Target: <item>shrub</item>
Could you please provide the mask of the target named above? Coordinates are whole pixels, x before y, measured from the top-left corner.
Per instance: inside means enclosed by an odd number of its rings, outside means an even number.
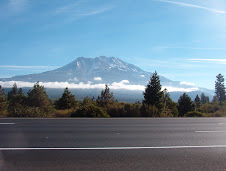
[[[219,110],[220,110],[220,105],[217,103],[208,103],[201,105],[201,106],[199,110],[200,112],[205,113],[214,113]]]
[[[186,112],[185,117],[204,117],[205,115],[206,114],[196,111],[192,111],[187,113]]]
[[[148,107],[147,105],[143,104],[140,110],[142,116],[145,117],[160,117],[160,112],[159,112],[157,107],[155,106],[150,106]]]
[[[110,117],[106,112],[99,107],[96,106],[92,104],[88,104],[90,105],[82,105],[79,107],[80,108],[75,111],[77,112],[74,112],[69,116],[74,117]]]
[[[225,105],[221,107],[220,110],[217,111],[213,113],[209,113],[208,116],[213,117],[226,117],[226,105]]]
[[[54,117],[70,117],[73,112],[74,114],[75,110],[73,109],[66,109],[64,110],[56,110],[54,114]]]

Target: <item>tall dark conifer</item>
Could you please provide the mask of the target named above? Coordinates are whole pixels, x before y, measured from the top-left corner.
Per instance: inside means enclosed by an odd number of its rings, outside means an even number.
[[[14,83],[11,91],[9,91],[7,96],[9,101],[14,97],[12,96],[16,96],[18,94],[18,90],[17,85],[18,84]]]
[[[144,98],[143,102],[145,105],[146,103],[149,109],[150,104],[151,106],[155,106],[159,109],[161,109],[163,105],[162,102],[163,102],[163,98],[164,94],[161,90],[161,86],[159,77],[156,71],[155,71],[150,79],[150,80],[145,89],[145,90],[144,94],[143,92]]]
[[[217,80],[215,82],[215,92],[217,100],[220,102],[221,105],[222,103],[225,99],[225,90],[224,79],[223,75],[219,74],[216,76]]]
[[[195,105],[195,109],[200,108],[201,104],[201,100],[199,96],[198,97],[198,93],[194,101]]]
[[[183,117],[186,113],[194,110],[194,108],[195,108],[193,103],[190,97],[185,93],[178,99],[178,106],[179,116],[182,116]]]
[[[109,103],[115,102],[114,101],[114,96],[112,92],[110,92],[110,87],[109,89],[108,85],[105,85],[105,90],[102,90],[101,92],[101,96],[98,96],[98,97],[96,101],[100,106],[104,106],[108,104]]]
[[[71,93],[67,87],[66,87],[63,93],[61,98],[56,101],[55,104],[57,109],[68,109],[75,108],[76,106],[77,101],[76,100],[74,95],[72,94]]]
[[[7,102],[7,98],[4,92],[4,90],[1,86],[0,84],[0,117],[2,114],[2,116],[6,115],[4,114],[7,113],[7,109],[8,103]]]

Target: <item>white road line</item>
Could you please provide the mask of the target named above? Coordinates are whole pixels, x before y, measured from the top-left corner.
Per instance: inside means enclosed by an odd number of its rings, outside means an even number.
[[[208,145],[204,146],[169,146],[151,147],[97,147],[77,148],[47,148],[49,147],[43,148],[44,147],[38,148],[0,148],[0,151],[7,151],[24,150],[127,150],[144,149],[177,149],[194,148],[226,148],[226,145]]]
[[[0,123],[0,125],[12,125],[16,123],[14,123]]]
[[[197,133],[225,133],[226,131],[194,131]]]

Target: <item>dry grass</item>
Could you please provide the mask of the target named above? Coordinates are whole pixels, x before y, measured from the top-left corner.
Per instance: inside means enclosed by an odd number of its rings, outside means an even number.
[[[56,110],[54,116],[52,117],[70,117],[70,116],[74,111],[75,113],[75,109],[66,109],[64,110]]]

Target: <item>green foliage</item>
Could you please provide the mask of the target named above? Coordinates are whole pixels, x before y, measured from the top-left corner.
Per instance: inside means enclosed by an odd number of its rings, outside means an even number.
[[[124,103],[120,103],[116,102],[114,103],[112,103],[105,106],[104,110],[112,117],[123,117],[124,115]]]
[[[80,107],[76,110],[77,111],[73,113],[72,112],[71,117],[110,117],[106,112],[99,107],[94,105],[95,104],[89,104],[87,105],[80,105]]]
[[[179,116],[183,117],[186,113],[194,110],[194,108],[195,108],[193,103],[190,97],[185,93],[181,96],[180,97],[178,101],[178,108]]]
[[[196,111],[199,107],[200,109],[200,107],[202,103],[201,104],[201,100],[198,95],[198,93],[194,101],[195,105],[195,107]]]
[[[109,85],[105,85],[105,90],[102,90],[101,92],[101,96],[98,96],[97,100],[96,101],[99,106],[104,106],[110,103],[113,103],[114,101],[114,97],[112,92],[110,92],[110,90],[108,86]]]
[[[72,95],[70,91],[69,91],[67,87],[66,87],[63,93],[61,98],[57,100],[56,99],[55,105],[56,109],[60,110],[67,109],[76,108],[76,104],[77,102],[74,95]]]
[[[163,92],[161,90],[161,86],[159,77],[156,71],[155,71],[150,79],[150,80],[145,89],[145,92],[143,93],[144,97],[143,103],[147,105],[147,107],[152,106],[152,108],[157,108],[159,112],[160,112],[163,106]]]
[[[19,89],[19,92],[16,84],[15,82],[14,84],[11,91],[8,92],[8,99],[9,103],[8,110],[8,116],[15,117],[27,116],[27,105],[26,107],[27,98],[23,92],[22,88]]]
[[[142,117],[160,117],[160,113],[157,107],[154,105],[149,106],[145,104],[143,104],[140,110]]]
[[[164,101],[163,99],[164,103],[164,106],[163,111],[162,111],[160,116],[163,117],[169,117],[167,116],[173,117],[177,117],[178,115],[177,105],[170,97],[169,92],[168,94],[167,89],[164,89],[163,94],[164,92],[164,99],[163,97]]]
[[[73,112],[74,114],[75,110],[76,109],[71,108],[73,109],[56,110],[54,113],[54,117],[70,117]]]
[[[54,108],[51,101],[50,101],[46,92],[44,88],[44,86],[40,86],[38,81],[34,86],[33,89],[28,92],[27,101],[26,103],[28,107],[26,111],[26,115],[28,116],[35,117],[49,117],[53,115],[54,113]]]
[[[27,97],[22,93],[20,94],[19,94],[12,96],[10,101],[9,102],[8,113],[9,111],[9,116],[14,117],[18,117],[27,116],[27,108],[26,103]]]
[[[209,113],[214,113],[219,110],[220,110],[220,105],[217,103],[208,103],[201,105],[201,106],[199,110],[200,112],[208,114]]]
[[[125,114],[124,115],[128,117],[140,117],[141,116],[140,111],[141,104],[126,104],[124,107],[124,112]]]
[[[187,117],[204,117],[205,115],[206,114],[196,111],[192,111],[187,113],[184,115]]]
[[[222,106],[222,103],[225,99],[225,90],[224,79],[223,75],[219,74],[216,76],[217,80],[215,82],[215,95],[216,93],[215,97],[217,101],[218,100]]]
[[[18,94],[17,84],[15,82],[14,84],[11,91],[9,91],[7,96],[9,101],[12,99],[10,98],[14,98],[12,97]]]
[[[202,93],[201,96],[201,103],[204,104],[209,103],[209,97],[207,95],[206,97],[204,93]]]
[[[223,106],[221,105],[220,109],[213,113],[211,113],[207,116],[216,117],[226,117],[226,105],[224,104]]]
[[[91,100],[87,95],[83,100],[81,104],[82,105],[86,105],[93,104],[94,103],[93,98]]]
[[[4,92],[4,90],[1,86],[0,84],[0,116],[6,116],[7,114],[7,109],[8,105],[7,98]]]
[[[78,103],[67,87],[63,92],[62,97],[55,102],[55,107],[59,110],[55,110],[52,103],[49,99],[44,87],[39,85],[38,81],[26,96],[21,88],[18,91],[16,83],[13,85],[12,89],[8,94],[8,101],[3,89],[0,85],[0,116],[4,116],[19,117],[91,117],[161,117],[177,117],[179,112],[179,116],[194,117],[212,116],[217,117],[226,117],[226,101],[222,101],[220,105],[218,102],[212,103],[209,103],[209,97],[202,93],[201,100],[197,94],[193,104],[190,97],[185,92],[178,100],[178,104],[172,101],[167,90],[161,91],[161,85],[156,71],[152,76],[144,92],[144,99],[142,104],[139,102],[134,104],[128,103],[118,102],[114,100],[113,92],[112,94],[109,88],[106,84],[105,89],[101,91],[101,95],[95,102],[94,98],[90,99],[89,97],[84,98],[82,102]],[[219,98],[216,93],[214,100],[218,101],[220,97]]]
[[[105,112],[106,110],[108,114],[112,117],[139,117],[141,116],[140,111],[141,104],[136,104],[138,103],[134,104],[126,103],[120,102],[122,103],[116,102],[112,104],[108,104],[105,108]]]

